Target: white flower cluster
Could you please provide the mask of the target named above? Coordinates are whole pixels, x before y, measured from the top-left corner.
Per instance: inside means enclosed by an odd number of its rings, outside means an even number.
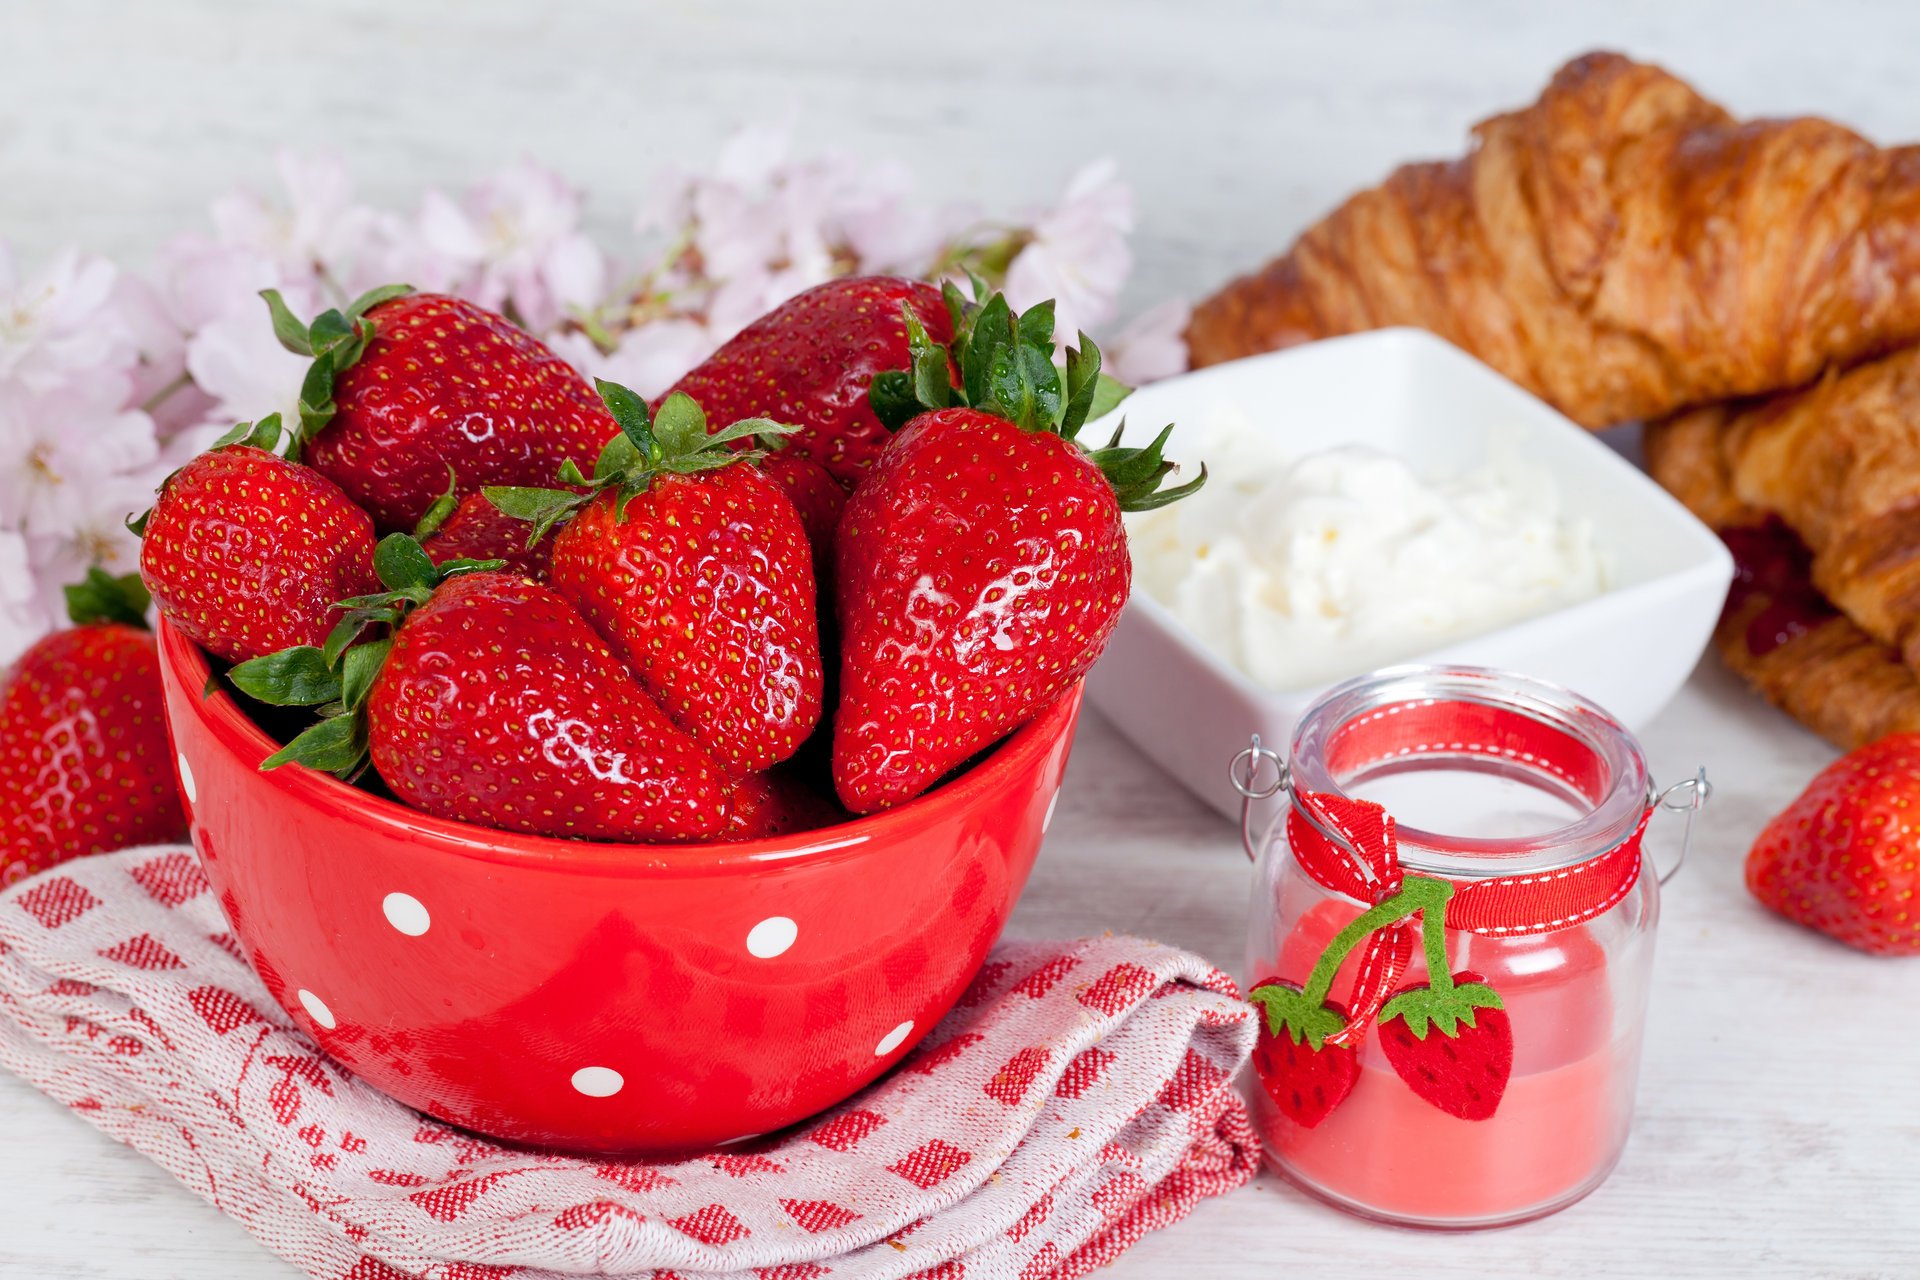
[[[582,369],[656,396],[751,320],[808,287],[845,274],[896,273],[932,278],[972,270],[1003,286],[1016,308],[1055,297],[1059,333],[1101,330],[1131,269],[1132,197],[1109,163],[1094,164],[1072,178],[1058,204],[1015,222],[988,222],[967,209],[916,204],[905,169],[833,156],[795,158],[785,130],[762,128],[736,134],[707,173],[666,175],[657,200],[635,220],[635,240],[625,258],[608,254],[581,230],[581,194],[557,175],[524,161],[457,198],[430,191],[410,215],[360,204],[345,166],[332,157],[280,156],[278,199],[238,191],[213,203],[210,230],[180,236],[143,276],[73,250],[24,275],[0,242],[0,665],[65,618],[60,589],[97,563],[117,573],[133,568],[138,546],[122,522],[147,507],[159,479],[235,422],[294,412],[306,363],[276,344],[258,291],[278,288],[296,314],[310,315],[385,283],[456,293],[509,315]],[[1184,305],[1169,302],[1105,343],[1109,369],[1124,380],[1146,381],[1184,368]]]

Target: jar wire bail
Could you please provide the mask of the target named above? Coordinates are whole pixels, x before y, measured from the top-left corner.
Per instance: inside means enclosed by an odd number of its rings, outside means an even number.
[[[1711,799],[1713,789],[1705,767],[1701,766],[1694,777],[1682,780],[1650,796],[1649,803],[1671,812],[1683,812],[1685,816],[1679,857],[1671,867],[1657,874],[1662,887],[1669,882],[1685,865],[1691,844],[1696,813]]]
[[[1234,756],[1229,766],[1229,778],[1236,791],[1242,796],[1241,817],[1241,833],[1243,847],[1250,861],[1258,862],[1259,848],[1253,833],[1253,810],[1256,803],[1272,798],[1288,788],[1290,776],[1287,760],[1277,752],[1264,746],[1259,735],[1253,734],[1249,745]],[[1263,765],[1272,765],[1274,777],[1270,785],[1262,786],[1259,780]]]

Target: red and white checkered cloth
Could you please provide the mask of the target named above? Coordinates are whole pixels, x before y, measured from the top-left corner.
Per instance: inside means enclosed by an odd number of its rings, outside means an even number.
[[[1064,944],[1002,944],[959,1007],[897,1071],[839,1108],[799,1128],[698,1158],[635,1162],[525,1152],[425,1119],[350,1077],[296,1030],[241,958],[191,850],[149,848],[71,862],[0,893],[0,1062],[114,1137],[142,1151],[293,1264],[324,1280],[544,1280],[565,1275],[651,1276],[658,1280],[990,1280],[1077,1278],[1114,1258],[1145,1232],[1178,1220],[1200,1199],[1240,1186],[1258,1166],[1257,1140],[1229,1079],[1251,1051],[1256,1026],[1229,979],[1195,956],[1133,938],[1105,937]]]

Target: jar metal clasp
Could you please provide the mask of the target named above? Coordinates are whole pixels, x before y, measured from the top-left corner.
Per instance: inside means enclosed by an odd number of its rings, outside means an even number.
[[[1241,841],[1250,861],[1258,861],[1260,847],[1253,830],[1253,806],[1288,789],[1291,776],[1286,758],[1264,744],[1256,733],[1249,744],[1234,756],[1229,767],[1230,782],[1241,797]],[[1685,815],[1680,853],[1673,866],[1657,875],[1662,886],[1672,879],[1685,864],[1691,845],[1695,815],[1711,799],[1713,788],[1703,765],[1695,775],[1656,792],[1649,786],[1648,805]],[[1263,782],[1261,777],[1271,768],[1272,781]]]

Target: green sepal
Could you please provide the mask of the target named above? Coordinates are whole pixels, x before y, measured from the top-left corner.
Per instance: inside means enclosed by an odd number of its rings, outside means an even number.
[[[337,663],[344,652],[359,639],[368,627],[378,624],[392,625],[400,620],[400,611],[390,608],[361,608],[350,611],[330,632],[323,643],[322,651],[329,665]]]
[[[409,592],[417,588],[431,588],[438,580],[437,567],[416,538],[406,533],[392,533],[381,539],[374,552],[373,561],[376,577],[392,592]]]
[[[69,617],[76,626],[105,621],[146,629],[151,598],[138,573],[115,576],[96,565],[90,567],[80,582],[66,585],[63,590]]]
[[[418,540],[425,540],[439,529],[458,507],[460,500],[458,475],[454,468],[448,465],[449,484],[446,490],[433,501],[417,522],[411,535]]]
[[[488,501],[503,513],[533,525],[527,545],[531,549],[559,522],[570,517],[598,493],[614,490],[616,519],[624,519],[629,505],[647,490],[656,474],[691,475],[765,457],[763,449],[734,449],[727,447],[739,441],[763,442],[799,431],[799,427],[762,418],[742,419],[710,433],[704,411],[690,395],[676,391],[652,409],[642,397],[620,384],[596,379],[596,389],[622,431],[603,446],[590,479],[569,459],[558,469],[557,482],[587,491],[493,485],[482,490]]]
[[[301,385],[299,413],[301,422],[287,451],[288,458],[298,459],[306,444],[329,424],[337,408],[332,394],[337,377],[358,362],[374,336],[375,327],[365,314],[382,303],[413,292],[409,285],[388,285],[369,290],[343,309],[329,309],[304,326],[290,311],[277,290],[262,290],[277,340],[290,351],[313,358]]]
[[[1401,1017],[1416,1039],[1425,1040],[1431,1025],[1449,1038],[1457,1036],[1460,1026],[1475,1027],[1475,1009],[1503,1009],[1503,1003],[1496,990],[1481,982],[1456,983],[1443,990],[1430,984],[1407,989],[1397,994],[1382,1007],[1379,1018],[1382,1023]]]
[[[906,370],[891,370],[878,373],[870,384],[868,396],[869,405],[876,417],[889,432],[897,431],[913,418],[925,411],[915,392],[912,378]]]
[[[345,711],[354,713],[364,706],[372,686],[392,647],[391,639],[382,639],[353,647],[345,653],[341,666],[340,691],[339,697]]]
[[[209,453],[227,447],[243,444],[273,452],[278,449],[283,433],[282,415],[273,412],[255,422],[238,422],[209,444],[203,452]],[[143,538],[154,512],[151,507],[144,512],[125,521],[125,527],[137,537]],[[162,493],[179,469],[177,468],[161,480],[157,490]],[[287,457],[297,460],[298,435],[289,450]]]
[[[1304,1042],[1315,1052],[1322,1050],[1326,1037],[1346,1028],[1347,1020],[1323,1002],[1310,999],[1298,988],[1286,983],[1272,982],[1257,987],[1248,993],[1247,1000],[1263,1010],[1268,1031],[1273,1036],[1287,1035],[1294,1045]]]
[[[260,767],[262,771],[270,771],[288,763],[300,763],[316,770],[345,778],[356,776],[364,767],[368,758],[367,726],[364,717],[356,714],[339,714],[318,721],[263,761]]]
[[[229,681],[242,692],[257,701],[278,706],[317,706],[341,698],[342,681],[323,649],[303,644],[236,664],[227,674]]]

